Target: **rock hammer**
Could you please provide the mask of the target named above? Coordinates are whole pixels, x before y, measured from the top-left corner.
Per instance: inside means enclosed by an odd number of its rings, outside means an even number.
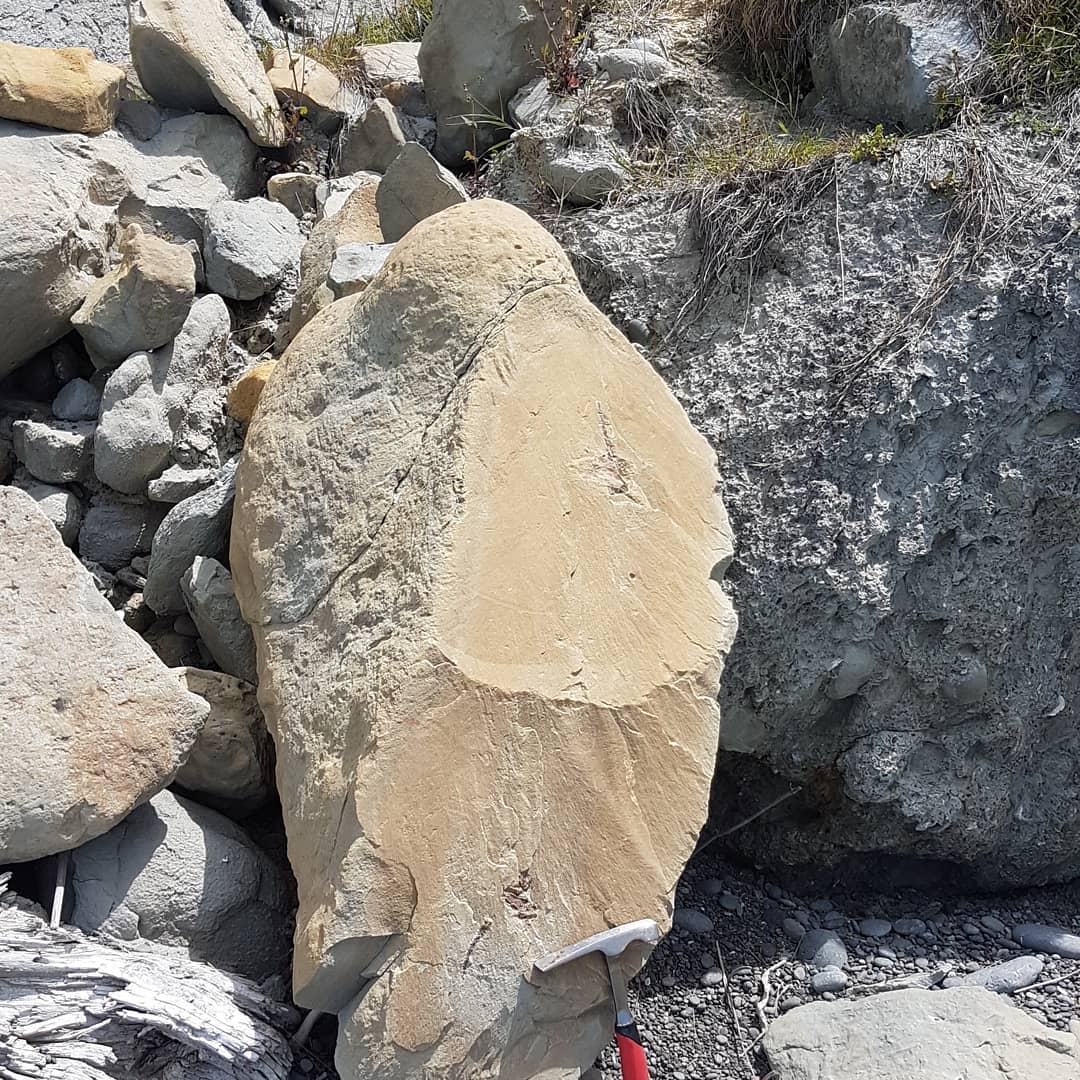
[[[653,919],[643,919],[600,932],[535,961],[534,967],[544,974],[593,953],[602,953],[605,962],[616,1010],[615,1031],[623,1080],[649,1080],[649,1074],[640,1035],[628,1006],[627,981],[618,965],[619,959],[631,943],[640,942],[653,946],[661,939],[659,928]]]

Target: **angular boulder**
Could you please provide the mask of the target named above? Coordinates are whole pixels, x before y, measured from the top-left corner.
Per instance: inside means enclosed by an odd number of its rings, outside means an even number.
[[[112,128],[116,117],[124,75],[123,68],[95,60],[93,51],[81,48],[37,48],[0,41],[0,117],[67,131],[96,134]]]
[[[186,948],[190,957],[259,981],[287,970],[290,935],[290,891],[286,873],[255,845],[241,828],[219,813],[164,790],[109,831],[72,854],[70,888],[75,900],[70,922],[79,929],[105,939],[146,940]]]
[[[16,457],[36,479],[45,483],[60,484],[72,482],[85,482],[92,474],[93,451],[95,428],[91,422],[46,422],[31,420],[20,420],[12,424],[13,446]]]
[[[134,556],[146,555],[150,552],[154,535],[165,514],[165,507],[103,493],[94,497],[80,527],[78,548],[82,559],[99,565],[109,571],[116,571],[129,564]]]
[[[0,487],[0,628],[0,824],[0,862],[18,862],[69,849],[108,830],[135,807],[169,783],[197,737],[209,710],[205,702],[184,690],[143,641],[124,625],[31,497],[16,488]]]
[[[407,118],[388,101],[381,97],[373,100],[363,114],[352,123],[342,135],[339,162],[341,173],[348,174],[363,171],[385,172],[410,138]]]
[[[124,230],[119,243],[120,263],[91,286],[81,307],[73,314],[71,322],[82,338],[96,364],[101,367],[113,367],[137,351],[156,349],[170,342],[180,330],[190,309],[195,293],[195,267],[191,252],[186,248],[146,233],[135,223]]]
[[[410,231],[369,290],[331,305],[305,328],[282,357],[249,429],[239,473],[231,559],[237,594],[258,643],[261,702],[278,749],[278,782],[300,896],[293,976],[297,1002],[342,1014],[337,1066],[354,1077],[530,1077],[549,1068],[584,1069],[611,1035],[610,992],[601,966],[588,961],[543,978],[530,970],[534,958],[607,926],[645,916],[670,924],[673,888],[704,820],[719,723],[714,695],[736,622],[719,583],[733,550],[712,451],[649,365],[584,297],[568,261],[550,235],[518,209],[487,199],[437,214]],[[637,953],[625,959],[629,975],[643,962]]]
[[[406,144],[395,157],[378,188],[376,196],[380,227],[385,241],[395,242],[405,235],[414,225],[440,211],[467,201],[468,196],[459,180],[419,144],[410,142]]]
[[[252,42],[224,0],[130,0],[130,52],[142,86],[156,101],[177,109],[200,112],[228,111],[244,126],[255,145],[279,148],[286,142],[286,128],[273,89]]]
[[[189,667],[181,669],[179,676],[185,688],[208,702],[210,713],[186,761],[176,776],[175,783],[199,802],[234,818],[246,817],[263,805],[273,791],[272,767],[273,751],[262,713],[257,704],[254,685],[227,674]]]
[[[959,988],[940,991],[910,989],[831,1003],[814,1003],[793,1009],[772,1022],[766,1030],[762,1043],[777,1080],[915,1080],[1011,1080],[1022,1077],[1043,1080],[1074,1080],[1080,1070],[1080,1049],[1076,1036],[1046,1027],[999,995],[977,988]]]
[[[247,301],[259,298],[280,284],[288,271],[298,265],[304,240],[294,215],[280,203],[260,197],[243,201],[225,201],[213,207],[207,216],[204,255],[207,283],[210,289],[228,298]]]
[[[428,101],[438,121],[436,155],[446,166],[459,166],[467,152],[479,155],[497,141],[499,128],[486,121],[503,115],[504,108],[518,90],[541,73],[540,56],[560,37],[564,20],[571,6],[563,0],[434,0],[432,21],[425,32],[418,60]]]
[[[382,244],[383,240],[377,205],[377,193],[380,183],[377,178],[367,177],[348,196],[340,210],[324,218],[313,229],[301,252],[300,263],[300,280],[290,313],[289,331],[293,337],[320,310],[334,301],[333,293],[326,282],[337,248],[350,243]]]

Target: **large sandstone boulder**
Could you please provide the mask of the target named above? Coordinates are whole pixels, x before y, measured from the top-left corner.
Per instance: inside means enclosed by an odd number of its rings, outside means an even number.
[[[0,488],[0,710],[0,862],[25,861],[70,848],[104,832],[170,781],[194,742],[209,710],[205,702],[182,688],[141,639],[124,625],[31,497],[16,488]]]
[[[249,36],[223,0],[130,0],[130,43],[133,62],[144,90],[162,104],[189,111],[229,112],[244,125],[252,141],[261,146],[281,147],[287,139],[284,122],[272,87]]]
[[[604,927],[646,915],[669,924],[673,888],[704,817],[718,728],[715,693],[736,621],[719,585],[733,544],[716,488],[716,458],[653,371],[585,298],[559,245],[525,214],[502,203],[482,200],[433,216],[408,233],[368,291],[332,304],[297,336],[262,393],[239,469],[231,558],[238,598],[257,638],[261,702],[278,749],[278,778],[300,900],[293,973],[296,999],[311,1007],[341,1012],[338,1066],[353,1077],[529,1077],[548,1068],[585,1068],[610,1035],[611,1001],[601,965],[586,962],[547,978],[530,973],[534,958]]]
[[[762,1041],[776,1080],[956,1080],[1020,1080],[1073,1080],[1080,1072],[1080,1045],[1075,1035],[1048,1028],[1001,996],[979,988],[958,988],[941,991],[912,989],[833,1003],[815,1003],[791,1010],[770,1024]]]
[[[503,116],[506,106],[517,91],[540,73],[540,58],[544,50],[558,40],[569,5],[563,0],[434,0],[432,21],[426,30],[418,59],[428,101],[438,120],[436,154],[445,165],[459,166],[467,151],[478,154],[489,148],[500,136],[489,118]]]
[[[96,134],[111,128],[116,116],[124,74],[122,68],[95,60],[93,52],[88,49],[72,48],[65,49],[37,48],[0,41],[0,117],[69,131]]]
[[[144,940],[187,948],[190,957],[259,980],[282,973],[288,966],[290,919],[290,889],[286,872],[257,847],[241,828],[219,813],[164,790],[108,832],[73,852],[71,869],[72,924],[103,939]]]

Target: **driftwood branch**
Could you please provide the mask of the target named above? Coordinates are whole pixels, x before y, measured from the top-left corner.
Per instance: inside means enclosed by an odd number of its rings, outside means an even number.
[[[293,1060],[286,1033],[294,1029],[298,1018],[294,1009],[268,998],[253,983],[189,959],[183,951],[146,944],[103,944],[67,928],[54,930],[34,911],[22,909],[0,894],[0,1080],[287,1080]]]

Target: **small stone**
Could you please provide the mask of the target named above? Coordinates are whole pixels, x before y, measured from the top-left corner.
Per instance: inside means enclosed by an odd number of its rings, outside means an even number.
[[[320,181],[318,177],[307,173],[291,172],[278,174],[270,178],[267,183],[267,195],[269,199],[286,207],[298,220],[310,214],[315,214],[317,208],[316,191]]]
[[[742,900],[737,896],[730,893],[724,893],[720,895],[718,902],[721,908],[730,912],[738,912],[742,907]]]
[[[832,931],[821,929],[809,930],[799,943],[796,953],[796,958],[808,962],[815,970],[823,970],[830,967],[844,968],[848,961],[847,950],[840,938]]]
[[[894,922],[893,928],[896,933],[904,937],[909,937],[924,933],[926,929],[926,925],[921,919],[913,918],[901,918]]]
[[[351,243],[343,245],[336,250],[327,278],[327,283],[337,300],[362,291],[382,268],[393,249],[393,244]]]
[[[633,344],[646,345],[649,339],[649,329],[647,324],[641,319],[632,319],[627,322],[624,331],[626,336]]]
[[[779,1008],[782,1013],[787,1012],[803,1004],[802,1000],[800,997],[792,995],[781,1001]]]
[[[769,882],[764,888],[764,892],[770,899],[778,901],[782,898],[784,894],[782,889],[778,886]]]
[[[898,957],[896,951],[888,946],[879,946],[876,950],[877,955],[886,957],[895,961]]]
[[[876,956],[871,960],[874,967],[882,969],[889,969],[893,967],[895,963],[890,957]]]
[[[1017,990],[1034,984],[1042,974],[1045,965],[1043,960],[1036,956],[1020,956],[992,966],[981,968],[956,981],[958,985],[970,985],[979,986],[997,993],[1011,993]]]
[[[716,878],[709,878],[704,881],[698,886],[698,890],[704,895],[709,896],[716,896],[724,892],[724,883],[720,880]]]
[[[834,994],[844,991],[848,985],[848,977],[842,970],[836,967],[828,967],[813,974],[810,981],[811,988],[814,993],[820,995],[828,993]]]
[[[14,455],[36,479],[48,484],[63,484],[73,482],[83,482],[92,475],[94,425],[90,423],[51,423],[29,420],[19,420],[12,425]]]
[[[860,921],[858,925],[859,933],[863,936],[876,939],[888,936],[893,931],[892,923],[886,920],[874,918],[869,918]]]
[[[701,985],[707,987],[722,987],[725,983],[723,972],[719,969],[714,968],[705,972],[700,978]]]
[[[1070,959],[1080,959],[1080,936],[1069,932],[1061,928],[1042,924],[1023,924],[1014,928],[1012,936],[1017,943],[1031,950]]]
[[[114,572],[130,564],[132,557],[150,552],[153,536],[164,514],[164,508],[141,502],[124,501],[108,495],[101,495],[94,498],[83,519],[79,534],[79,552],[83,560],[99,564],[107,570]]]
[[[280,284],[289,270],[297,267],[304,240],[295,217],[280,203],[261,198],[240,201],[222,201],[211,209],[206,217],[204,252],[207,282],[211,290],[233,300],[254,300],[264,295]]]
[[[672,925],[695,935],[702,935],[712,933],[714,928],[712,920],[702,913],[693,909],[677,908],[674,913]]]
[[[798,920],[791,918],[786,918],[782,924],[782,928],[785,935],[793,941],[799,942],[807,933],[805,928]]]
[[[828,929],[835,930],[845,926],[848,920],[838,912],[831,912],[822,917],[821,924],[823,928]]]
[[[101,394],[90,382],[81,378],[75,378],[65,384],[57,394],[52,403],[52,413],[58,420],[71,421],[97,420]]]
[[[385,173],[409,140],[411,132],[408,118],[383,97],[373,99],[362,117],[356,120],[343,134],[341,141],[340,169],[345,175],[365,170]]]
[[[759,948],[761,954],[764,959],[771,960],[776,956],[778,949],[776,945],[772,942],[762,942]]]
[[[167,469],[157,478],[149,482],[147,490],[148,496],[152,501],[176,504],[211,485],[217,476],[213,469],[189,469],[177,464]]]
[[[117,116],[117,126],[134,136],[139,141],[149,141],[159,134],[162,126],[162,114],[153,102],[135,99],[121,101]]]
[[[820,914],[825,914],[833,911],[834,905],[832,901],[828,899],[819,899],[811,902],[810,907],[811,910]]]
[[[468,195],[455,176],[442,166],[419,143],[407,143],[391,164],[377,190],[376,199],[381,229],[386,242],[395,242],[405,235],[414,225],[442,210],[468,201]]]
[[[16,478],[14,485],[27,493],[34,500],[38,507],[49,519],[60,534],[62,541],[69,547],[74,547],[82,520],[82,507],[77,497],[67,489],[37,482],[23,474]]]
[[[980,922],[983,927],[993,933],[998,934],[1005,934],[1008,930],[1006,924],[996,917],[992,915],[986,915],[981,917]]]
[[[672,976],[666,976],[661,979],[662,986],[669,989],[675,987],[677,984],[677,980]]]

